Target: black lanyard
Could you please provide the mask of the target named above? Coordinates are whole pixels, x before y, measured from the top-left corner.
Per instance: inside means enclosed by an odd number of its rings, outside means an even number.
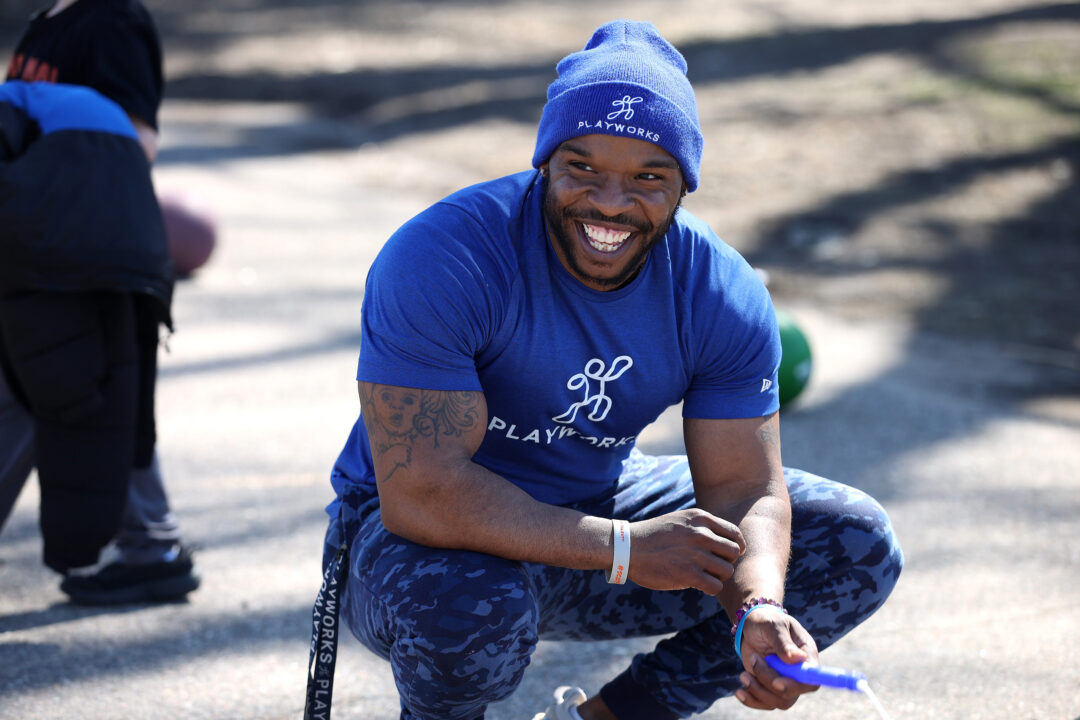
[[[330,720],[334,673],[338,645],[340,600],[348,569],[348,557],[347,544],[343,542],[332,561],[327,566],[321,586],[313,608],[313,623],[309,662],[304,720]]]

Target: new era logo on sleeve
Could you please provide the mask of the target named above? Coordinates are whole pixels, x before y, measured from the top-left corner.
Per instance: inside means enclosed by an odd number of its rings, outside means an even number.
[[[771,388],[773,383],[770,379],[763,379],[761,388],[760,393],[763,393],[767,391]]]

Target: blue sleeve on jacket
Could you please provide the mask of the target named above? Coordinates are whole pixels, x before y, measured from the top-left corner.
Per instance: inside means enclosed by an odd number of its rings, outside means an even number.
[[[43,135],[66,130],[79,130],[101,132],[138,139],[131,121],[118,105],[90,88],[61,84],[10,81],[0,85],[0,102],[7,103],[21,110],[38,124]]]

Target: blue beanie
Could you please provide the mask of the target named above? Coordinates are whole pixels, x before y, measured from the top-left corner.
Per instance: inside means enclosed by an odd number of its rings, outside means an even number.
[[[589,134],[603,134],[647,140],[664,149],[678,161],[689,192],[697,189],[703,144],[694,92],[686,76],[686,61],[676,48],[664,39],[652,23],[618,20],[599,27],[584,49],[562,59],[557,66],[558,77],[548,88],[546,105],[539,125],[537,143],[532,162],[534,168],[544,164],[561,143],[571,138]]]

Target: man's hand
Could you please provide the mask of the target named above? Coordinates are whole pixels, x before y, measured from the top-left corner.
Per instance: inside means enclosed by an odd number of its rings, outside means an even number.
[[[743,686],[734,694],[738,700],[748,707],[762,710],[789,709],[802,694],[816,691],[818,686],[806,685],[781,675],[772,669],[765,660],[766,655],[775,654],[787,664],[806,661],[817,662],[818,656],[816,645],[807,631],[793,618],[776,609],[769,608],[754,612],[746,617],[742,637],[742,660],[745,671],[739,676]]]
[[[741,532],[737,526],[700,509],[689,509],[630,524],[631,558],[628,578],[639,585],[656,590],[672,590],[695,588],[713,596],[718,595],[734,571],[734,563],[745,552],[746,546]]]

